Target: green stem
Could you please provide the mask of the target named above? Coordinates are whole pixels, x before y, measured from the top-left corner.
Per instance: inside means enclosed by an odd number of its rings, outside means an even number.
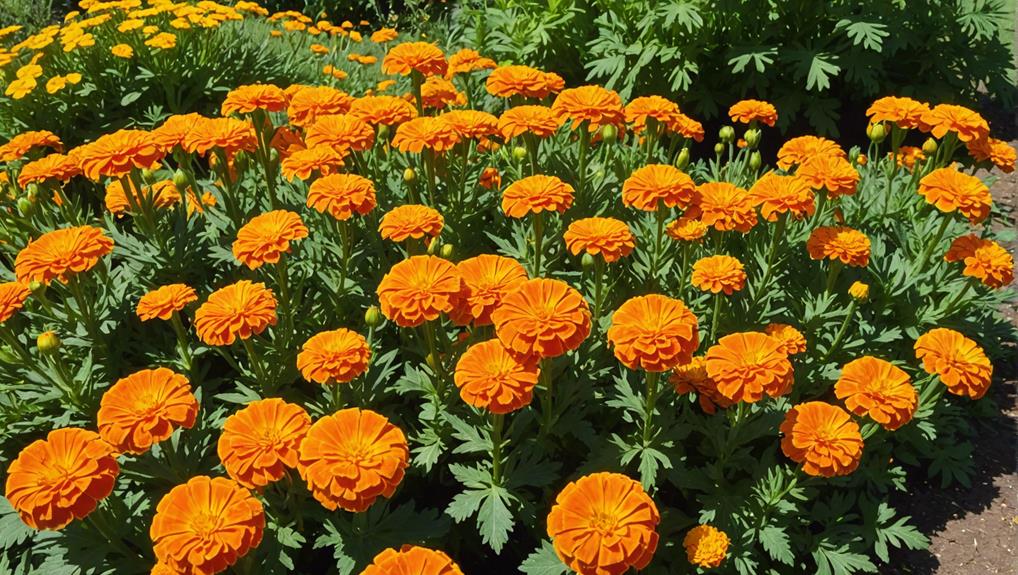
[[[600,258],[595,255],[594,266],[594,298],[593,317],[595,326],[599,326],[600,315],[602,303],[602,294],[605,270],[605,262]]]
[[[193,376],[193,358],[186,332],[178,312],[174,312],[171,317],[171,324],[176,335],[179,351],[186,370],[188,374]]]
[[[718,338],[718,327],[720,312],[722,306],[722,302],[725,297],[719,293],[714,295],[714,304],[711,325],[711,341],[717,342]]]
[[[492,464],[492,476],[493,484],[497,486],[501,486],[502,478],[502,452],[503,442],[502,437],[504,422],[504,414],[497,414],[493,413],[491,416]]]
[[[826,278],[825,287],[825,292],[830,293],[833,289],[837,279],[843,266],[841,261],[836,259],[831,261]]]
[[[533,237],[535,253],[534,252],[533,268],[532,272],[534,277],[541,277],[541,267],[543,251],[544,219],[545,215],[543,211],[535,214],[533,218]]]
[[[940,242],[951,222],[950,216],[942,215],[942,221],[931,241],[928,241],[922,253],[913,265],[913,276],[920,274],[924,271],[931,255],[933,251]]]
[[[423,329],[427,343],[429,354],[436,379],[436,383],[435,388],[439,403],[443,402],[445,397],[446,377],[445,371],[438,351],[437,338],[434,325],[431,321],[423,323]]]
[[[252,338],[248,338],[240,340],[247,354],[251,368],[257,378],[259,379],[262,386],[267,386],[268,382],[268,379],[261,363],[260,357],[255,350],[252,342]]]
[[[647,372],[646,377],[645,403],[643,429],[643,445],[645,448],[649,447],[652,433],[652,422],[658,391],[658,383],[660,376],[660,372]]]
[[[541,395],[542,419],[541,434],[545,435],[549,434],[554,423],[554,411],[553,388],[552,382],[550,378],[550,360],[546,359],[540,360],[539,384],[543,389]]]
[[[847,332],[848,327],[852,320],[858,305],[857,301],[853,299],[849,306],[847,313],[830,347],[820,360],[820,364],[822,364],[836,352]]]
[[[586,166],[587,162],[587,156],[589,144],[589,135],[587,122],[584,122],[578,129],[580,130],[579,141],[578,170],[576,196],[580,198],[585,198],[585,188],[587,172]]]
[[[751,307],[755,306],[761,293],[765,291],[772,276],[774,267],[773,263],[776,256],[778,246],[786,228],[788,215],[787,213],[780,215],[773,233],[766,262],[766,268],[763,277],[754,291],[751,303]]]
[[[661,276],[664,271],[660,269],[662,250],[663,252],[663,242],[665,223],[668,215],[664,206],[659,205],[655,213],[656,221],[656,234],[654,240],[654,249],[652,257],[652,277],[657,288],[660,289],[662,285]]]

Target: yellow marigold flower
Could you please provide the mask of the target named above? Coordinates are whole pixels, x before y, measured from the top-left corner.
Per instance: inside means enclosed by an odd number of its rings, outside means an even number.
[[[698,525],[687,533],[682,542],[687,554],[687,558],[690,563],[706,569],[719,567],[726,557],[730,541],[727,534],[710,525]]]
[[[862,282],[856,281],[850,287],[848,291],[849,295],[855,300],[859,302],[865,302],[869,297],[869,285]]]
[[[145,41],[145,45],[155,48],[164,49],[169,49],[176,46],[176,37],[174,34],[166,32],[162,32]]]
[[[795,355],[806,351],[807,347],[807,343],[803,334],[797,329],[790,325],[779,323],[771,323],[765,327],[765,333],[781,341],[783,346],[783,351],[788,355]]]
[[[919,181],[918,192],[926,201],[944,213],[958,212],[967,218],[974,224],[981,222],[989,215],[992,201],[989,189],[979,178],[961,172],[953,166],[933,170]]]

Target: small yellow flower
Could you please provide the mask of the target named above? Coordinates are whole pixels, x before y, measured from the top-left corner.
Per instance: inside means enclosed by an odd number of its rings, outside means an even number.
[[[65,81],[69,84],[75,85],[81,82],[82,76],[80,73],[73,72],[75,73],[70,73],[65,76]]]
[[[361,42],[363,38],[361,33],[356,31],[351,31],[349,35],[350,39],[354,41],[355,42]]]
[[[122,43],[111,47],[111,53],[115,56],[121,58],[128,59],[132,57],[134,53],[132,47],[126,44]]]
[[[709,525],[699,525],[687,533],[683,542],[689,562],[704,568],[713,568],[718,566],[725,560],[730,542],[729,537],[723,532]]]
[[[310,51],[317,55],[324,55],[329,53],[329,48],[321,44],[316,44],[310,45]]]
[[[21,99],[33,91],[37,84],[35,77],[25,77],[23,78],[19,78],[11,82],[7,87],[4,94],[16,100]]]
[[[858,302],[865,302],[869,297],[869,286],[864,283],[856,281],[850,287],[848,291],[850,296]]]
[[[27,79],[25,78],[33,79],[37,78],[43,74],[42,66],[32,63],[21,67],[16,71],[16,79]]]
[[[155,33],[159,30],[158,26],[154,25],[149,25],[142,28],[142,31],[145,36],[149,36]]]
[[[67,84],[67,82],[65,78],[61,76],[54,76],[48,80],[45,86],[47,93],[53,94],[63,89]]]
[[[272,30],[270,33],[271,37],[273,37],[277,38],[282,36],[282,32],[278,30]]]
[[[19,25],[11,25],[0,29],[0,38],[2,38],[20,31],[23,27]]]
[[[155,48],[164,49],[169,49],[176,46],[176,37],[174,34],[166,32],[162,32],[145,41],[145,45]]]
[[[170,26],[176,29],[190,29],[191,25],[188,19],[184,18],[176,18],[170,22]]]
[[[140,19],[130,19],[122,22],[118,27],[118,31],[124,33],[144,27],[144,20]]]

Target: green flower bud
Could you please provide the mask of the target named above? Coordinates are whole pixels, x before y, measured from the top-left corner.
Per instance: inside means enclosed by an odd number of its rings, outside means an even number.
[[[937,152],[938,148],[938,144],[936,140],[932,138],[928,138],[922,145],[922,149],[923,153],[927,156],[931,156]]]
[[[744,138],[748,147],[752,148],[756,148],[760,142],[761,136],[761,131],[755,128],[751,128],[746,131]]]
[[[33,182],[25,187],[26,197],[34,203],[37,199],[40,189],[38,185]]]
[[[882,123],[870,124],[868,125],[866,131],[867,135],[871,142],[879,144],[887,137],[887,131],[885,125]]]
[[[415,181],[416,177],[416,173],[414,169],[409,167],[404,170],[403,177],[404,182],[411,183]]]
[[[454,246],[451,244],[442,245],[440,252],[440,256],[445,259],[450,259],[454,256],[455,250]]]
[[[599,181],[597,182],[603,181],[606,176],[606,173],[604,169],[599,169],[595,171],[594,176],[595,181]]]
[[[593,269],[596,263],[594,256],[589,253],[584,253],[581,259],[581,264],[584,270],[589,270]]]
[[[517,146],[513,148],[512,153],[513,158],[517,161],[522,161],[527,158],[528,154],[527,149],[521,146]]]
[[[755,151],[750,155],[749,165],[751,169],[755,170],[759,170],[762,165],[762,159],[761,155],[759,151]]]
[[[680,152],[677,157],[675,161],[675,165],[678,169],[683,170],[689,166],[690,160],[690,152],[688,147],[684,147]]]
[[[155,183],[156,179],[156,171],[150,168],[146,168],[141,171],[141,176],[144,183],[150,185]]]
[[[31,217],[36,212],[36,203],[27,197],[19,197],[16,204],[19,214],[25,217]]]
[[[36,280],[32,280],[28,286],[30,290],[33,294],[45,294],[46,288],[46,284],[40,281]]]
[[[37,338],[37,346],[40,352],[44,354],[49,354],[57,352],[61,346],[61,341],[54,331],[47,331],[40,334]]]
[[[181,169],[177,169],[174,173],[172,179],[174,184],[179,191],[183,192],[187,188],[188,184],[188,178],[185,172]]]
[[[365,324],[370,327],[375,328],[382,324],[383,318],[378,306],[371,305],[366,311],[364,317]]]
[[[735,129],[731,126],[723,126],[719,131],[719,137],[723,143],[729,143],[733,141],[735,137]]]
[[[275,164],[279,162],[280,158],[278,149],[272,148],[269,151],[269,159],[271,163]]]
[[[240,173],[244,172],[248,168],[249,156],[246,152],[242,151],[238,151],[233,158],[234,167],[237,172]]]
[[[724,152],[724,145],[721,143],[716,143],[714,146],[714,150],[715,154],[720,155]]]
[[[6,346],[0,347],[0,362],[2,362],[11,365],[15,365],[20,363],[20,359],[15,355],[9,347],[5,345]]]
[[[600,133],[602,140],[605,144],[613,144],[617,141],[618,131],[615,125],[607,124],[602,127]]]
[[[387,140],[390,132],[389,126],[384,124],[379,124],[377,130],[377,140]]]
[[[425,359],[427,365],[433,372],[437,372],[437,366],[434,354],[428,353]]]
[[[436,255],[440,251],[441,244],[438,238],[434,237],[429,240],[427,244],[427,253],[430,255]]]

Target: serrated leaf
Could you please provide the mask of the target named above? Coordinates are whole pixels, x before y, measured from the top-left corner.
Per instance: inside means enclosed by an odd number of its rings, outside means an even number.
[[[519,567],[519,571],[527,575],[564,575],[569,573],[569,569],[561,562],[557,556],[552,545],[549,541],[544,540],[539,548],[530,554]]]
[[[789,538],[784,528],[776,526],[768,525],[759,530],[758,539],[771,558],[787,565],[793,565],[794,561],[794,555],[792,551]]]

